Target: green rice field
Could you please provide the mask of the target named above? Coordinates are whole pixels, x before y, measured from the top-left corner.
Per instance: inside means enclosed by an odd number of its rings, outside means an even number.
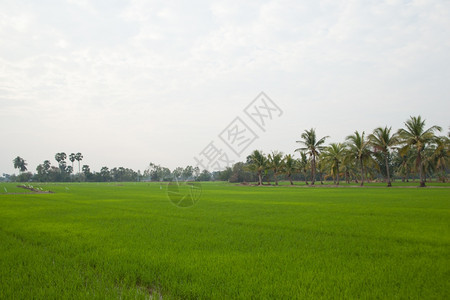
[[[0,299],[292,299],[328,299],[332,298],[361,299],[449,299],[450,291],[450,185],[433,183],[430,188],[416,188],[417,183],[393,183],[403,187],[386,188],[381,184],[369,185],[363,188],[345,186],[339,187],[290,187],[285,183],[281,186],[246,186],[220,182],[202,183],[202,191],[197,203],[190,207],[177,207],[167,197],[167,183],[83,183],[33,184],[35,188],[54,193],[35,192],[21,188],[12,183],[0,183]]]

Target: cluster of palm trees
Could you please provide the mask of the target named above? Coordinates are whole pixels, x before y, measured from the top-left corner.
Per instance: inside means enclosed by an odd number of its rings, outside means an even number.
[[[65,161],[67,157],[66,153],[65,152],[55,153],[55,160],[57,161],[61,171],[65,171],[69,173],[69,174],[73,172],[73,164],[75,160],[78,161],[78,173],[80,173],[80,162],[83,158],[83,154],[79,152],[75,154],[76,153],[71,153],[69,156],[69,160],[70,160],[72,164],[71,166],[67,166],[66,162]]]
[[[273,171],[275,184],[279,185],[277,177],[283,173],[292,185],[292,174],[301,173],[308,185],[307,175],[310,175],[311,181],[310,185],[314,185],[317,178],[323,183],[324,179],[332,177],[335,184],[339,184],[342,175],[348,183],[352,178],[362,186],[364,182],[380,173],[385,176],[388,188],[392,185],[392,170],[405,181],[414,173],[419,175],[421,188],[425,186],[426,174],[435,174],[444,182],[446,177],[449,153],[449,136],[437,136],[436,133],[442,130],[440,126],[425,127],[425,120],[419,117],[412,117],[404,123],[405,127],[393,132],[391,127],[377,127],[370,135],[356,131],[351,135],[347,136],[344,143],[332,143],[324,145],[328,136],[318,138],[314,129],[306,130],[301,134],[301,139],[296,142],[301,145],[295,151],[300,153],[300,159],[295,159],[291,154],[285,155],[277,150],[266,156],[262,151],[256,150],[247,158],[248,169],[258,174],[258,184],[262,186],[262,178],[269,170]]]

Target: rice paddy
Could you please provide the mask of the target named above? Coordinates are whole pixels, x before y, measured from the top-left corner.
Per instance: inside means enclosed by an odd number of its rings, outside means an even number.
[[[447,299],[450,288],[450,185],[437,184],[432,188],[385,188],[377,184],[363,188],[309,188],[282,186],[244,186],[218,182],[202,183],[201,197],[194,206],[178,207],[168,199],[166,183],[85,183],[37,184],[33,187],[54,193],[35,193],[10,183],[0,183],[0,298],[43,298],[205,299],[373,298],[396,298]]]

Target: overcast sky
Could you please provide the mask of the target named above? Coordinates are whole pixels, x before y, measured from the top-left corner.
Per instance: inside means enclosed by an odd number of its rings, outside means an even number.
[[[1,124],[0,173],[14,173],[12,160],[19,155],[27,161],[29,170],[34,172],[37,165],[48,158],[56,166],[55,152],[83,152],[83,162],[98,172],[102,166],[115,167],[123,166],[143,171],[151,161],[172,168],[196,163],[194,158],[211,142],[235,160],[243,160],[253,150],[293,152],[302,131],[315,127],[319,136],[330,135],[329,142],[340,141],[356,130],[370,132],[376,127],[388,125],[397,130],[410,115],[422,115],[429,125],[441,125],[448,133],[450,102],[450,0],[387,1],[208,1],[90,1],[86,0],[46,1],[2,0],[0,4],[0,115]],[[237,157],[218,136],[237,116],[259,137]],[[266,122],[265,132],[255,125],[243,111],[262,90],[283,111]]]

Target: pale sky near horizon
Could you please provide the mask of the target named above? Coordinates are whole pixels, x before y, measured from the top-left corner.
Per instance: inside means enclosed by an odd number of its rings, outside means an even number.
[[[267,152],[277,150],[293,154],[302,131],[314,127],[319,136],[330,135],[329,142],[341,141],[356,130],[370,132],[378,126],[392,126],[395,131],[411,116],[421,115],[431,125],[442,126],[446,135],[450,125],[450,1],[400,1],[213,1],[90,1],[86,0],[44,1],[5,0],[0,2],[0,116],[1,122],[0,173],[17,173],[11,161],[17,156],[24,158],[33,173],[37,165],[48,159],[55,165],[54,155],[58,152],[83,152],[83,162],[98,172],[102,166],[125,167],[143,171],[151,162],[172,168],[196,164],[194,159],[211,141],[233,160],[243,160],[255,148]],[[238,157],[217,137],[236,117],[240,117],[258,136]],[[243,110],[263,90],[283,112],[268,120],[264,131],[250,120]]]

